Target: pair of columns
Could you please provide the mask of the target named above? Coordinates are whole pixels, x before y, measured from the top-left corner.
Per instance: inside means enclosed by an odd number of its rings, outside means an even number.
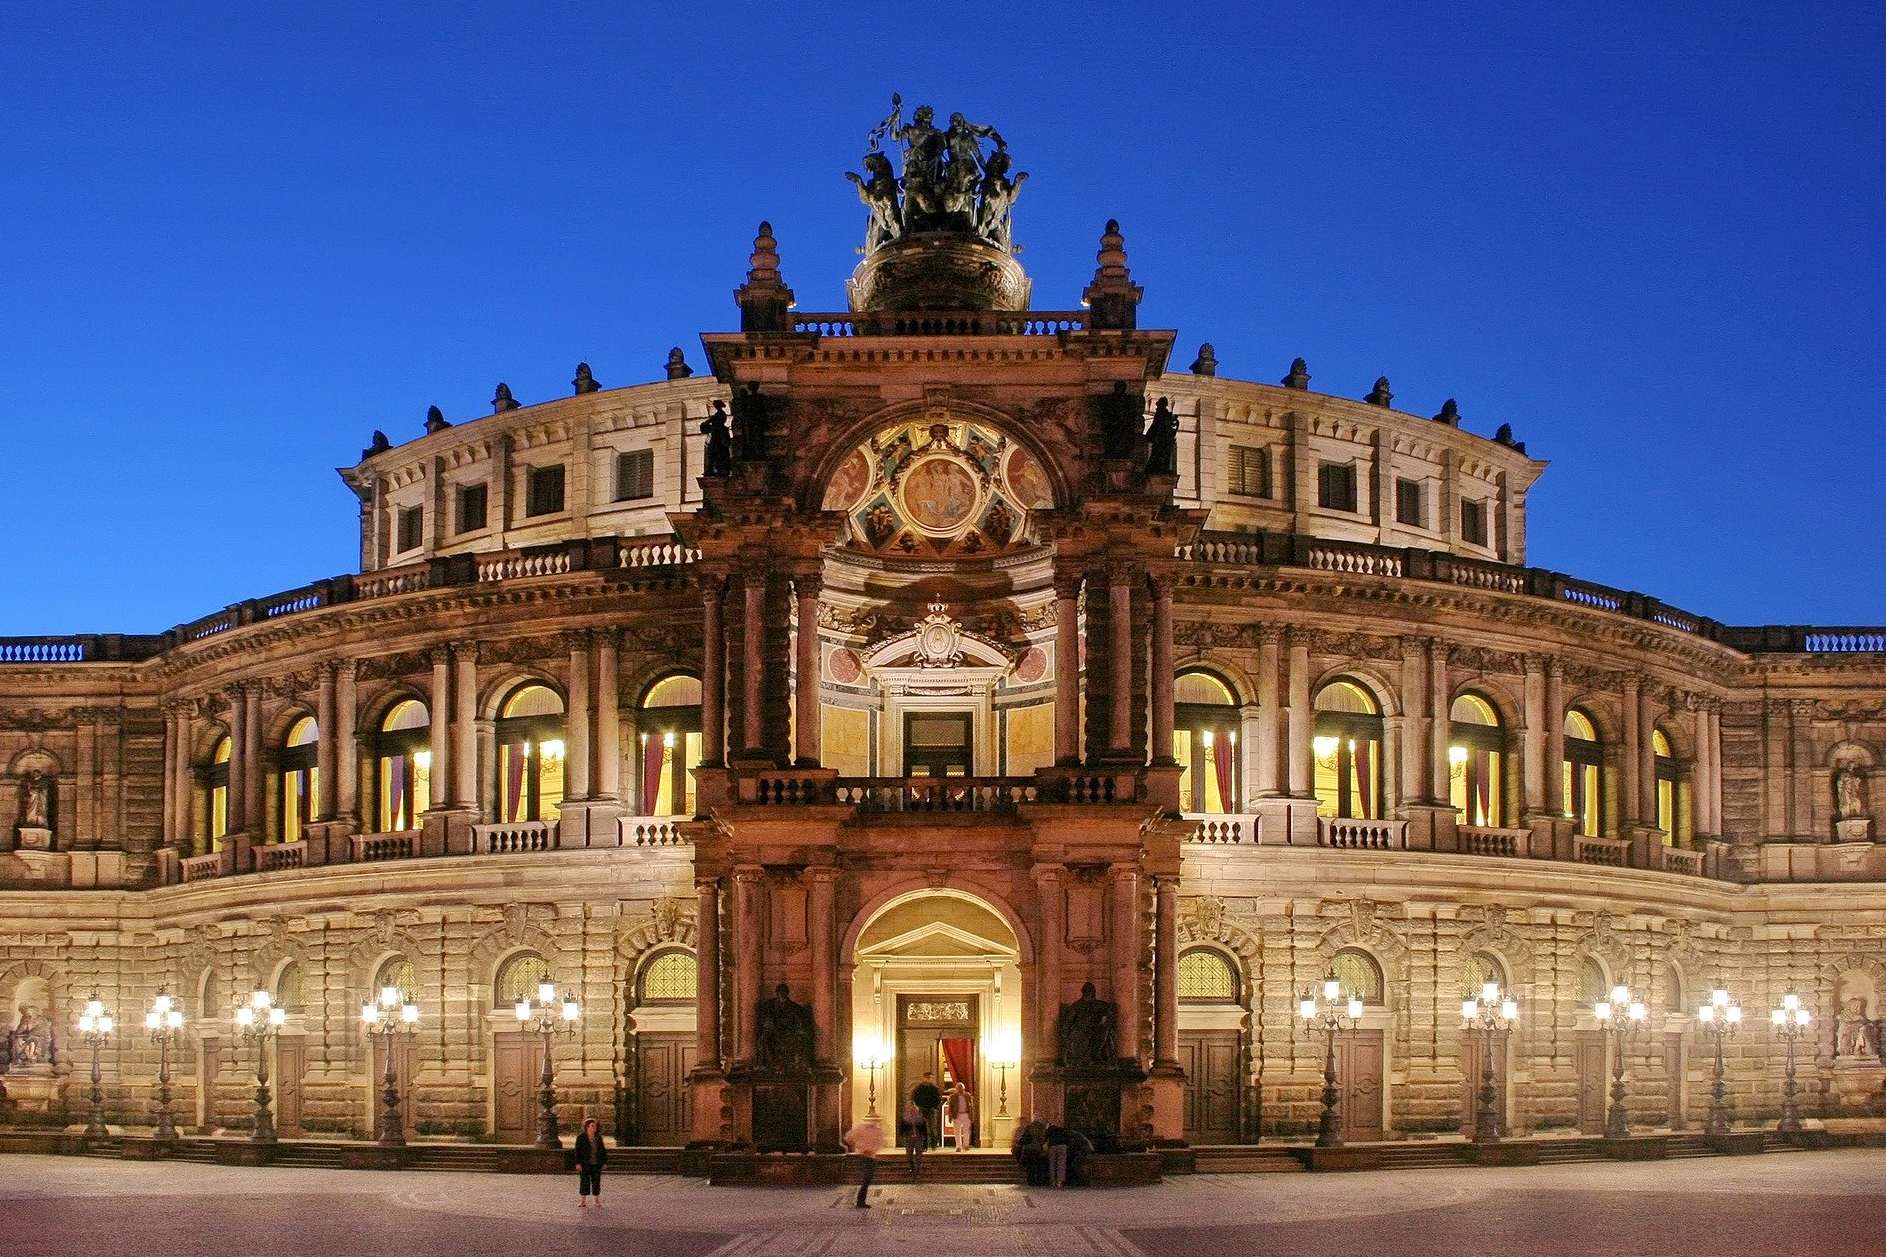
[[[786,628],[767,624],[767,606],[776,571],[768,561],[758,560],[744,564],[733,579],[713,573],[702,576],[703,620],[702,698],[703,766],[724,766],[730,745],[744,756],[756,757],[766,754],[765,701],[770,633]],[[814,565],[800,565],[789,569],[795,620],[791,650],[794,746],[793,759],[801,767],[817,767],[822,758],[819,686],[822,668],[818,631],[818,610],[823,575]],[[731,662],[725,615],[732,587],[737,587],[737,642],[741,688],[737,698],[739,726],[729,738],[727,679]]]
[[[1178,877],[1160,874],[1152,877],[1154,903],[1152,939],[1143,937],[1141,903],[1143,873],[1139,865],[1122,862],[1108,868],[1109,934],[1108,966],[1116,1012],[1116,1055],[1126,1060],[1140,1061],[1140,965],[1149,941],[1153,955],[1153,1066],[1178,1067],[1177,927]],[[1033,966],[1038,986],[1033,1030],[1035,1059],[1051,1063],[1057,1050],[1057,1027],[1066,988],[1072,985],[1063,969],[1068,871],[1064,865],[1046,864],[1033,869],[1039,923],[1038,950]]]
[[[735,1064],[752,1064],[757,1058],[757,1011],[763,990],[762,960],[767,918],[769,879],[765,869],[757,865],[738,865],[729,877],[705,876],[696,879],[697,904],[695,941],[698,973],[696,1017],[697,1067],[719,1071]],[[810,997],[814,1029],[814,1062],[830,1065],[850,1056],[835,1042],[838,978],[835,958],[833,914],[837,869],[826,864],[806,867],[809,965],[813,976]],[[729,953],[733,958],[731,999],[723,1003],[721,987]],[[723,920],[722,897],[730,899],[727,918]],[[731,1025],[722,1025],[723,1008]]]
[[[1173,586],[1170,576],[1130,562],[1119,562],[1093,572],[1058,566],[1054,578],[1056,606],[1056,698],[1055,748],[1057,764],[1070,765],[1081,763],[1081,709],[1083,669],[1080,662],[1080,599],[1084,585],[1091,607],[1105,589],[1107,640],[1102,647],[1109,672],[1106,758],[1132,757],[1135,726],[1134,666],[1139,649],[1132,630],[1135,598],[1151,600],[1151,627],[1149,649],[1150,720],[1148,730],[1152,763],[1171,763],[1174,714]]]

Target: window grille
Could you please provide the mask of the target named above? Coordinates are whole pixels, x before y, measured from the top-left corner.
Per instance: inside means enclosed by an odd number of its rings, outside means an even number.
[[[1373,959],[1360,951],[1346,949],[1337,953],[1333,959],[1331,969],[1345,995],[1353,995],[1361,999],[1365,1005],[1378,1006],[1382,1004],[1382,976],[1379,968]]]
[[[505,965],[498,982],[499,1007],[509,1007],[524,999],[536,1001],[538,993],[538,985],[548,977],[548,965],[544,959],[534,954],[527,954],[516,957]]]
[[[697,960],[692,954],[675,949],[658,955],[644,969],[641,981],[640,1003],[685,1002],[691,1003],[696,999],[698,978]]]
[[[1195,949],[1184,953],[1178,958],[1177,975],[1177,994],[1179,999],[1219,1002],[1234,1002],[1237,997],[1235,974],[1222,955],[1208,949]]]

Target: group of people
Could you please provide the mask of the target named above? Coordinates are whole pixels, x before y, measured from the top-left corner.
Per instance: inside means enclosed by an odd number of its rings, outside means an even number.
[[[953,1080],[946,1090],[938,1086],[932,1072],[926,1072],[911,1092],[897,1121],[897,1134],[913,1179],[921,1177],[922,1156],[928,1149],[940,1145],[946,1123],[957,1151],[966,1150],[973,1141],[973,1101],[968,1088]],[[861,1177],[855,1207],[868,1208],[867,1194],[876,1174],[876,1156],[886,1146],[887,1136],[877,1117],[870,1117],[853,1126],[843,1137],[844,1143],[861,1162]]]

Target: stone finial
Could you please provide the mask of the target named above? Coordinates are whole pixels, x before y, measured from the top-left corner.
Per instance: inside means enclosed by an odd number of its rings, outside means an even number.
[[[780,271],[777,245],[769,222],[761,222],[755,239],[747,280],[734,294],[742,312],[742,332],[777,332],[790,330],[789,312],[794,302],[793,292],[784,284]]]
[[[665,365],[667,378],[671,380],[687,378],[693,374],[692,368],[687,364],[682,349],[677,345],[669,351]]]
[[[507,383],[498,382],[492,402],[493,413],[503,413],[520,408],[520,404],[515,399]]]
[[[452,425],[445,419],[440,408],[435,405],[428,408],[425,424],[425,431],[429,434],[437,432]]]
[[[1495,442],[1513,449],[1523,455],[1526,451],[1525,443],[1515,440],[1510,423],[1503,423],[1498,428],[1493,438]]]
[[[1456,399],[1449,398],[1444,402],[1440,412],[1431,418],[1434,421],[1448,424],[1455,427],[1459,426],[1461,418]]]
[[[383,431],[376,429],[372,433],[369,445],[363,449],[361,456],[363,461],[391,448],[391,442]]]
[[[600,391],[602,387],[593,375],[590,365],[585,362],[578,362],[576,369],[576,373],[572,382],[575,395],[579,396],[590,393]]]
[[[1105,330],[1131,330],[1135,328],[1137,307],[1143,295],[1143,288],[1132,283],[1127,265],[1127,256],[1117,220],[1108,220],[1100,244],[1094,281],[1083,291],[1083,302],[1090,311],[1089,327]]]
[[[1215,376],[1217,365],[1214,348],[1211,343],[1207,342],[1201,344],[1197,357],[1189,368],[1192,374],[1210,377]]]
[[[1391,405],[1393,397],[1387,376],[1378,377],[1371,391],[1364,399],[1367,403],[1387,408]]]
[[[1311,379],[1305,359],[1300,356],[1292,360],[1288,374],[1280,381],[1283,386],[1299,390],[1307,390]]]

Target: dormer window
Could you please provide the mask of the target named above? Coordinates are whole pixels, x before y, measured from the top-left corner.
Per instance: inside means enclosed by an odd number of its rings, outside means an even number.
[[[423,509],[420,505],[400,509],[397,513],[396,526],[396,553],[402,553],[419,549],[423,543]]]
[[[565,509],[565,468],[560,464],[530,468],[527,472],[526,497],[526,516],[535,517],[559,513]]]

